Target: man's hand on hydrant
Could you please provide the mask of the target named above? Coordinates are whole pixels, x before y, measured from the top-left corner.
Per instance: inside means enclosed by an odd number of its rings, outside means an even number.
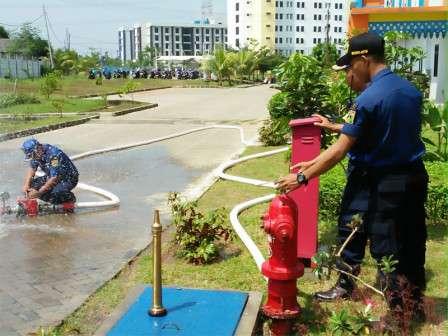
[[[279,185],[275,188],[278,190],[285,193],[288,193],[296,189],[302,185],[297,181],[297,174],[288,174],[287,176],[281,177],[274,182],[274,183]]]
[[[38,197],[37,193],[39,192],[35,189],[28,189],[28,198],[30,199],[34,199]]]

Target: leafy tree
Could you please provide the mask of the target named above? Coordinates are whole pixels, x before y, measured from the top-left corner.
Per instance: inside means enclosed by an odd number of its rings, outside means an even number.
[[[410,49],[396,45],[398,41],[412,38],[412,35],[396,31],[391,31],[384,34],[383,37],[385,40],[385,51],[386,63],[391,67],[394,72],[410,81],[422,92],[428,92],[429,88],[429,77],[427,74],[414,70],[419,62],[426,58],[427,54],[424,48],[417,46]]]
[[[284,56],[280,53],[276,53],[272,50],[265,46],[264,46],[258,51],[257,56],[257,60],[258,68],[262,74],[263,78],[265,73],[265,72],[276,69],[279,65],[286,61],[286,57]]]
[[[78,54],[73,50],[58,49],[53,53],[54,69],[60,71],[64,75],[69,75],[72,73],[78,74],[82,70],[82,66],[80,64],[80,59]]]
[[[82,71],[88,71],[92,69],[97,69],[99,66],[100,58],[100,54],[97,52],[91,52],[91,55],[82,56],[80,64]]]
[[[118,58],[114,58],[108,57],[107,53],[105,58],[103,62],[104,66],[117,67],[121,67],[122,65],[122,63],[120,59]]]
[[[224,51],[220,45],[217,45],[214,52],[213,56],[206,59],[203,64],[203,69],[208,72],[217,74],[218,80],[218,85],[222,87],[222,81],[226,76],[230,76],[231,70],[231,65],[232,61],[231,54]]]
[[[9,37],[9,33],[7,32],[3,26],[0,26],[0,38],[4,38],[8,39]]]
[[[246,48],[241,48],[237,54],[233,54],[234,56],[234,68],[235,72],[240,79],[241,83],[242,83],[245,75],[249,75],[253,73],[257,65],[257,61],[255,56],[255,52],[250,50]]]
[[[47,41],[41,38],[39,29],[31,26],[31,23],[24,23],[19,29],[12,32],[10,36],[13,40],[11,44],[6,48],[6,51],[13,54],[22,54],[28,56],[32,56],[37,57],[46,56],[48,52],[48,46]]]
[[[148,66],[151,67],[155,64],[157,52],[157,49],[148,45],[146,45],[144,49],[144,51],[148,56]]]
[[[312,55],[317,59],[321,67],[331,67],[336,61],[340,56],[339,55],[336,45],[331,43],[328,44],[328,63],[326,60],[327,45],[326,42],[320,42],[314,47],[312,51]]]
[[[309,116],[315,113],[321,112],[322,102],[322,98],[328,94],[326,84],[323,80],[323,71],[317,59],[311,55],[306,56],[299,53],[296,53],[290,56],[289,60],[280,65],[279,70],[274,72],[277,76],[280,85],[279,90],[283,93],[281,103],[280,111],[277,106],[273,106],[270,110],[271,115],[277,118],[283,116],[287,116],[291,118],[296,118]]]
[[[59,88],[61,87],[61,78],[55,73],[49,73],[48,75],[44,76],[44,80],[41,84],[39,88],[40,93],[44,95],[49,99],[51,94]]]

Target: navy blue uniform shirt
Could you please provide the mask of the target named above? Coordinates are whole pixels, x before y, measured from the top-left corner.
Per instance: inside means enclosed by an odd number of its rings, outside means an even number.
[[[40,160],[34,159],[30,161],[30,168],[36,168],[40,167],[47,176],[51,177],[58,176],[62,180],[67,180],[78,177],[78,172],[75,166],[68,156],[62,151],[56,147],[48,144],[43,144],[44,148],[44,152]]]
[[[350,159],[376,167],[388,165],[403,164],[413,161],[422,156],[425,151],[424,145],[420,138],[421,126],[421,118],[420,111],[422,99],[422,93],[408,81],[393,73],[390,69],[386,68],[377,73],[366,88],[353,102],[344,118],[345,122],[341,132],[358,138],[355,143],[347,154]]]

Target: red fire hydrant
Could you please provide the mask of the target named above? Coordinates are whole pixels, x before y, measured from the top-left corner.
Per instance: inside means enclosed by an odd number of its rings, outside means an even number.
[[[262,264],[262,274],[268,278],[268,298],[266,303],[263,307],[264,314],[274,319],[271,331],[276,335],[285,335],[289,333],[290,325],[290,320],[298,316],[302,310],[297,300],[297,292],[296,279],[304,275],[304,265],[297,260],[297,207],[293,200],[286,194],[280,194],[273,199],[267,212],[263,215],[264,227],[265,231],[269,234],[268,238],[269,242],[269,259]]]

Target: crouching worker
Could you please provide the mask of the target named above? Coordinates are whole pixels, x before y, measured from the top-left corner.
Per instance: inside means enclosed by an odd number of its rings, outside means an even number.
[[[75,195],[70,191],[76,187],[78,180],[78,172],[75,166],[68,156],[57,147],[47,144],[42,144],[34,139],[28,139],[22,144],[22,149],[25,154],[25,161],[31,162],[26,174],[25,183],[22,189],[23,193],[28,195],[28,198],[33,199],[38,198],[42,200],[53,204],[72,203],[76,201]],[[40,177],[35,176],[38,167],[46,174]]]

